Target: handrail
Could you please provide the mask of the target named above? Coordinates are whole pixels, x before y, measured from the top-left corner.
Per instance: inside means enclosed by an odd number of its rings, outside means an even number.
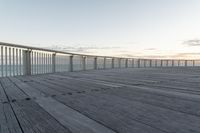
[[[50,73],[66,71],[73,71],[93,69],[121,68],[126,68],[130,67],[134,68],[149,67],[191,67],[200,66],[200,60],[174,59],[156,59],[134,58],[119,57],[107,56],[91,55],[74,53],[55,50],[48,49],[22,45],[14,44],[10,43],[0,42],[0,77],[10,76],[23,75],[30,75],[37,74]]]
[[[51,52],[63,54],[78,55],[84,56],[95,57],[99,57],[114,58],[122,58],[122,57],[106,56],[96,55],[81,54],[68,52],[61,51],[48,49],[35,47],[22,45],[10,43],[0,42],[0,46],[1,45],[12,47],[23,48],[24,49],[37,50],[42,51]],[[123,57],[123,58],[129,59],[130,59],[132,58]]]

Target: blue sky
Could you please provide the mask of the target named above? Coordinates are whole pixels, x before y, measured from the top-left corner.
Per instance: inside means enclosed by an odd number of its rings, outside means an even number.
[[[0,41],[4,42],[8,42],[34,46],[60,49],[64,48],[69,51],[93,54],[120,56],[131,56],[135,57],[139,56],[161,58],[161,57],[170,58],[197,58],[200,53],[200,1],[198,0],[0,0]]]

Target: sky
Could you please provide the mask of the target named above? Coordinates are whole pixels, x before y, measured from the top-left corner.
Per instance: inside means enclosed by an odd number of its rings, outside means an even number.
[[[200,0],[0,0],[0,42],[4,42],[20,44],[31,46],[48,48],[52,49],[63,50],[71,52],[91,54],[115,56],[132,57],[157,58],[200,58]]]

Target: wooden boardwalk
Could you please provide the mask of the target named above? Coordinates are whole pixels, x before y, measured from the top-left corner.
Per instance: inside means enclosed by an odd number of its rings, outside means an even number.
[[[3,133],[200,133],[200,68],[186,68],[141,68],[119,69],[92,71],[58,73],[32,76],[23,76],[4,78],[0,78],[0,132]]]

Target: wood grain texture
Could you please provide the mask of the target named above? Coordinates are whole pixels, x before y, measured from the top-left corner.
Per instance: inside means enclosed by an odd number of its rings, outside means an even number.
[[[0,133],[52,133],[56,132],[61,133],[134,133],[200,133],[200,77],[199,75],[200,71],[199,67],[177,68],[167,68],[142,68],[112,69],[106,70],[58,73],[30,76],[20,76],[0,79]]]

